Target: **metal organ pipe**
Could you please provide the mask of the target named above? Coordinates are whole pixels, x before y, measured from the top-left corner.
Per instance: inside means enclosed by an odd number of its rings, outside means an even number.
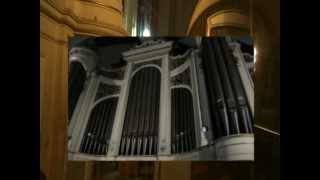
[[[131,79],[129,94],[128,99],[128,104],[125,117],[124,130],[122,136],[122,140],[119,155],[152,155],[156,153],[158,128],[159,111],[160,89],[160,79],[161,75],[158,69],[153,67],[145,67],[137,72]]]
[[[229,126],[229,122],[227,112],[227,108],[225,103],[224,94],[222,87],[221,80],[214,54],[213,53],[213,49],[210,43],[210,40],[206,38],[203,39],[204,47],[204,63],[205,67],[206,81],[208,85],[210,98],[211,98],[212,108],[212,114],[213,112],[215,118],[213,123],[215,126],[215,137],[227,136],[230,135]]]
[[[211,99],[211,112],[214,116],[213,129],[216,138],[229,135],[226,131],[223,134],[219,129],[222,123],[225,131],[227,127],[226,125],[228,121],[230,135],[231,134],[248,133],[252,133],[252,116],[250,113],[244,91],[242,82],[236,65],[229,47],[223,38],[213,38],[215,39],[204,38],[203,41],[204,71],[205,69],[206,82],[208,89],[209,98]],[[224,113],[225,109],[227,110],[227,114]],[[220,112],[216,112],[220,110]]]
[[[123,129],[121,142],[120,149],[120,154],[125,154],[126,151],[126,147],[130,147],[125,145],[128,143],[130,143],[129,140],[128,134],[129,128],[131,124],[131,119],[133,115],[134,111],[135,110],[131,110],[128,108],[133,108],[136,106],[133,106],[134,101],[132,100],[128,102],[126,114],[127,119],[125,120],[124,125],[124,129]],[[133,81],[131,81],[130,86],[130,92],[135,92],[137,87],[138,87],[135,82],[134,84]]]
[[[171,109],[172,107],[171,116],[171,153],[178,153],[189,152],[194,149],[196,145],[195,140],[194,118],[192,98],[192,94],[185,88],[173,88],[171,98]]]
[[[149,154],[154,154],[157,152],[158,142],[158,134],[159,128],[158,130],[159,119],[159,115],[160,97],[160,83],[161,79],[160,72],[156,73],[154,73],[155,80],[154,81],[155,84],[151,87],[153,87],[152,93],[153,92],[151,97],[153,101],[152,100],[153,107],[153,111],[151,112],[154,112],[152,118],[151,129],[153,133],[151,134],[150,139],[151,140],[149,148]]]
[[[83,136],[80,148],[80,152],[85,153],[97,155],[105,155],[108,147],[108,143],[111,135],[111,128],[113,124],[118,98],[113,97],[102,101],[95,106],[92,110],[90,115],[88,124],[86,128],[84,136]]]
[[[144,103],[146,103],[146,107],[145,116],[143,119],[142,129],[140,129],[138,148],[138,154],[142,154],[142,155],[146,154],[147,150],[148,132],[148,128],[149,123],[148,123],[150,119],[150,101],[145,102],[144,100]],[[149,99],[151,91],[149,90],[153,87],[147,86],[145,86],[146,90],[145,97],[145,99]],[[150,82],[151,79],[151,82],[153,78],[152,76],[152,72],[148,71],[147,78],[150,78],[146,80],[148,81],[146,82]]]
[[[136,144],[138,132],[139,124],[139,120],[140,122],[143,117],[140,115],[144,112],[141,112],[142,108],[142,105],[143,101],[142,97],[140,93],[143,92],[144,84],[143,84],[145,80],[146,76],[146,75],[143,74],[145,69],[142,69],[139,77],[141,78],[138,82],[138,89],[139,89],[136,96],[137,98],[137,100],[135,104],[137,109],[136,109],[134,117],[134,121],[132,121],[133,125],[131,133],[131,153],[129,154],[133,155],[137,153],[135,153],[136,149]]]
[[[110,121],[108,121],[107,128],[105,132],[104,131],[103,139],[106,141],[102,149],[102,153],[106,152],[106,151],[108,148],[111,135],[111,132],[114,121],[114,119],[117,107],[117,100],[115,99],[116,102],[112,103],[112,110],[110,116],[112,117]]]
[[[244,90],[240,76],[236,66],[237,66],[234,59],[233,60],[232,52],[230,48],[227,44],[225,40],[221,38],[219,38],[220,45],[224,55],[229,74],[230,74],[231,80],[234,90],[237,101],[238,108],[240,116],[242,121],[244,134],[245,133],[251,133],[253,132],[252,125],[252,116],[249,110],[246,96],[245,95]]]
[[[216,57],[214,60],[216,60],[219,71],[221,75],[221,79],[225,97],[229,119],[230,131],[233,134],[239,134],[240,130],[238,120],[237,108],[236,103],[233,92],[230,82],[230,78],[226,68],[225,61],[222,55],[221,49],[217,39],[213,39],[211,40]]]

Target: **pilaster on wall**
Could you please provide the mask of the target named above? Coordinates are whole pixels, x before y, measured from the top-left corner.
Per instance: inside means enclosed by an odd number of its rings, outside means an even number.
[[[46,16],[40,16],[41,25],[45,25],[49,28],[43,29],[43,26],[40,29],[40,45],[41,81],[40,83],[41,105],[41,139],[40,146],[41,167],[48,179],[64,179],[64,173],[59,173],[65,171],[65,164],[62,162],[66,162],[66,146],[67,138],[66,138],[68,114],[67,108],[68,90],[68,49],[67,38],[70,31],[69,29],[52,21],[47,21]]]
[[[40,160],[41,168],[48,180],[63,180],[67,178],[66,174],[67,166],[67,134],[68,112],[68,39],[76,34],[83,34],[97,36],[123,36],[127,34],[122,25],[122,0],[40,0],[40,96],[40,120],[41,124],[40,155]]]

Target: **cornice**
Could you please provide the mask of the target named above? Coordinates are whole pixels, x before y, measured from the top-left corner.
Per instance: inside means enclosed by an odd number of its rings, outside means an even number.
[[[113,24],[103,22],[95,21],[81,17],[79,17],[70,10],[69,9],[65,9],[63,10],[51,1],[49,0],[43,0],[41,1],[40,2],[40,11],[60,24],[64,24],[69,27],[74,31],[77,33],[83,33],[90,34],[103,35],[124,36],[128,35],[127,33],[122,27],[113,25]],[[114,11],[115,12],[120,13],[118,12],[113,9]]]

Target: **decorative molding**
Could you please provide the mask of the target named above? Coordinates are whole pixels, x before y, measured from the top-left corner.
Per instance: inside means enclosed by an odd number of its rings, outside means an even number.
[[[187,89],[191,94],[192,95],[193,95],[193,91],[191,87],[191,86],[184,84],[180,84],[178,85],[174,85],[170,87],[171,91],[173,89],[182,88]]]
[[[45,32],[41,31],[40,34],[40,38],[42,38],[54,43],[56,43],[60,45],[64,45],[68,43],[67,41],[62,40],[58,40],[52,37],[52,36]]]
[[[95,70],[96,66],[96,64],[97,56],[95,52],[89,49],[82,47],[75,47],[71,49],[69,53],[69,64],[76,61],[77,62],[81,63],[87,72],[87,76],[88,75],[93,71]]]
[[[186,60],[184,63],[171,71],[170,72],[170,77],[173,77],[178,75],[186,70],[190,67],[190,60]]]
[[[121,86],[123,82],[123,80],[113,79],[107,77],[101,76],[100,75],[99,80],[100,82],[110,85]]]
[[[192,51],[192,49],[188,49],[184,54],[180,55],[173,56],[169,56],[170,60],[182,59],[183,58],[187,57]]]
[[[123,15],[123,12],[121,10],[122,7],[119,8],[119,9],[112,6],[113,5],[108,5],[103,3],[96,0],[76,0],[79,1],[83,3],[86,3],[91,5],[99,7],[103,7],[103,8],[116,12],[114,13],[118,13],[122,15]],[[50,1],[52,0],[48,0],[46,1]],[[110,0],[106,1],[108,2]]]
[[[123,53],[122,54],[125,60],[129,62],[129,61],[133,61],[142,59],[151,58],[157,56],[164,55],[170,51],[172,46],[172,42],[163,42],[159,44],[153,44],[149,46],[141,47],[143,48],[132,49]]]
[[[56,21],[50,17],[46,14],[42,12],[40,12],[40,37],[41,35],[41,34],[46,35],[48,40],[49,40],[52,42],[58,43],[60,42],[66,45],[68,41],[68,38],[73,36],[74,35],[74,31],[68,26],[64,24],[62,24]]]
[[[165,41],[161,39],[145,38],[141,38],[142,43],[139,45],[137,45],[136,44],[135,49],[147,47],[154,45],[159,45],[157,44],[165,43]]]
[[[236,9],[229,9],[227,10],[222,10],[215,13],[211,15],[207,18],[207,35],[209,36],[212,29],[215,28],[228,27],[239,28],[244,29],[249,31],[250,29],[250,23],[248,15],[246,15],[243,11]]]
[[[100,103],[105,100],[113,98],[119,98],[119,94],[113,94],[111,95],[107,95],[96,100],[95,100],[93,104],[89,106],[89,111],[87,112],[91,115],[92,110]]]
[[[62,10],[55,5],[52,1],[46,0],[47,1],[42,0],[44,1],[40,1],[40,12],[42,12],[60,24],[65,24],[77,33],[77,32],[94,34],[99,35],[117,35],[124,36],[128,35],[126,31],[120,26],[116,26],[112,24],[103,22],[96,22],[90,19],[87,19],[83,17],[78,17],[73,11],[67,10]],[[119,16],[122,17],[121,13]]]
[[[141,66],[136,69],[131,73],[130,78],[131,80],[133,78],[136,73],[145,68],[152,67],[158,69],[162,75],[162,68],[157,65],[151,64],[147,64],[142,66]]]

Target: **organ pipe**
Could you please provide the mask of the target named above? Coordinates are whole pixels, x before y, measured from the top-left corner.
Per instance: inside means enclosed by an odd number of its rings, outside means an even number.
[[[157,127],[159,116],[160,85],[160,74],[159,70],[153,67],[147,67],[140,70],[132,77],[130,85],[130,89],[128,99],[128,104],[125,117],[124,128],[122,135],[120,151],[119,153],[122,155],[151,155],[156,153],[157,143],[158,125]]]

